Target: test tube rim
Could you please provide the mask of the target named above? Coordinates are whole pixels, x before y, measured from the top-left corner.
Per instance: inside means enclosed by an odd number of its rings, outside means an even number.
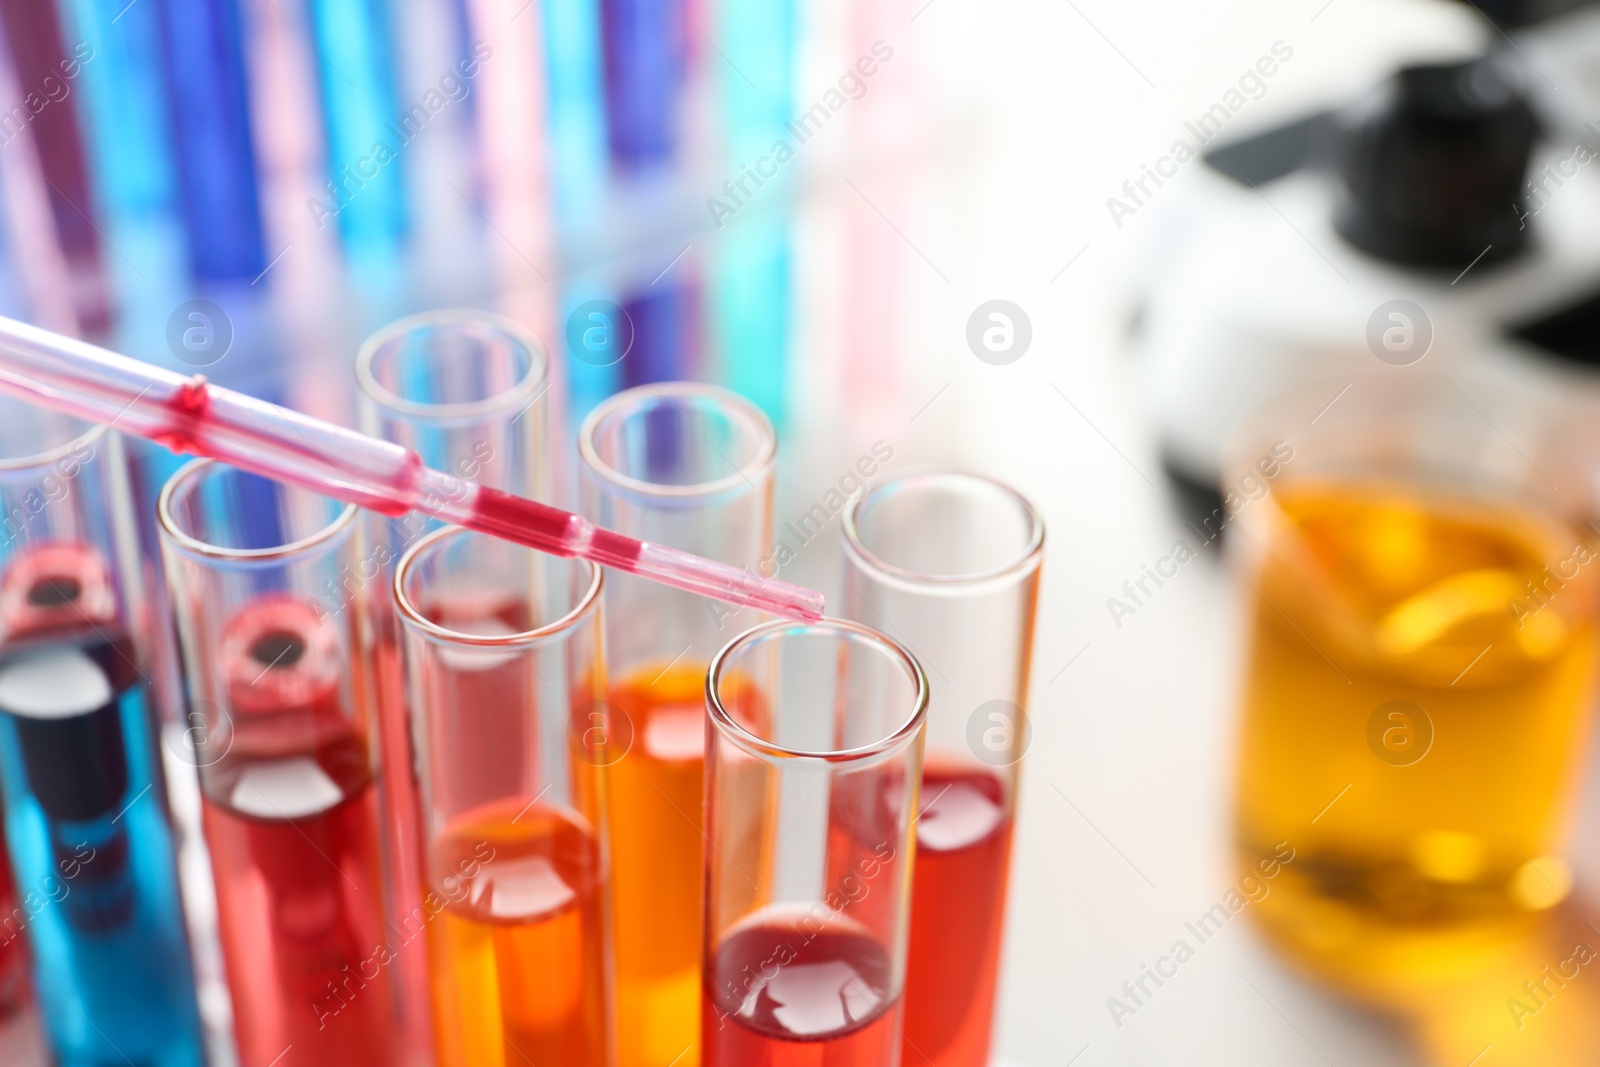
[[[331,521],[311,534],[279,546],[255,549],[238,549],[219,546],[200,539],[181,529],[174,513],[174,503],[181,484],[200,477],[210,466],[241,473],[253,473],[208,457],[200,457],[191,460],[170,476],[162,487],[157,500],[157,524],[163,541],[193,559],[227,564],[243,568],[278,566],[299,561],[322,551],[325,545],[337,538],[354,534],[358,505],[345,503]],[[306,492],[333,500],[338,499],[302,489]],[[290,488],[301,489],[289,483],[277,482]]]
[[[57,460],[73,454],[81,445],[94,443],[112,430],[111,424],[92,423],[72,416],[63,416],[70,422],[82,424],[87,428],[61,444],[44,451],[18,457],[0,456],[0,479],[29,474]],[[18,399],[16,403],[25,404],[29,402]]]
[[[405,593],[403,581],[420,554],[447,538],[470,534],[482,537],[491,536],[459,526],[446,525],[423,536],[400,557],[391,580],[391,593],[403,623],[427,639],[451,644],[481,648],[503,648],[530,647],[549,643],[575,629],[600,606],[604,585],[604,568],[589,560],[574,557],[574,562],[590,568],[590,581],[572,608],[556,619],[532,630],[500,635],[471,634],[441,626],[426,617]],[[529,553],[540,554],[537,549],[525,548]]]
[[[717,652],[711,661],[706,674],[705,697],[709,717],[721,734],[751,755],[767,760],[838,764],[849,764],[872,760],[897,750],[924,729],[929,703],[929,683],[921,664],[909,650],[889,636],[869,626],[849,620],[826,616],[817,622],[808,624],[782,619],[762,623],[745,630]],[[719,684],[733,650],[784,631],[799,632],[825,629],[846,632],[875,641],[889,650],[911,676],[917,686],[911,713],[901,725],[875,742],[854,748],[820,752],[790,748],[757,736],[738,723],[722,704],[719,693]]]
[[[776,465],[777,435],[773,422],[757,404],[733,390],[697,382],[669,381],[637,386],[618,392],[594,407],[581,423],[577,437],[581,465],[616,491],[657,503],[705,503],[734,490],[757,490],[770,477]],[[641,401],[669,401],[678,397],[714,400],[755,429],[760,444],[755,456],[731,474],[712,481],[677,485],[646,481],[625,474],[601,459],[593,439],[598,426],[617,412]]]
[[[967,594],[980,587],[1008,584],[1037,570],[1042,561],[1046,535],[1042,514],[1027,496],[1006,482],[988,475],[954,466],[926,465],[906,469],[872,483],[851,495],[841,515],[841,540],[847,554],[861,568],[892,584],[922,592]],[[857,520],[858,511],[870,497],[905,482],[931,476],[959,478],[978,482],[1000,491],[1014,500],[1029,524],[1030,533],[1023,551],[1015,560],[983,571],[947,576],[931,575],[901,567],[884,559],[868,547],[862,537]]]
[[[509,317],[492,312],[461,308],[444,308],[406,316],[385,325],[366,338],[357,351],[354,375],[364,399],[397,415],[437,423],[462,422],[479,420],[518,405],[527,406],[538,400],[548,388],[550,361],[548,354],[533,332]],[[378,381],[372,366],[384,348],[400,336],[423,327],[458,326],[465,324],[487,326],[504,333],[529,353],[529,369],[510,389],[479,400],[449,403],[428,403],[404,398]]]

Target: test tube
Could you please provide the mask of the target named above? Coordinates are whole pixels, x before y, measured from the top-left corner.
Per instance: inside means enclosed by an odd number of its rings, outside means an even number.
[[[865,626],[839,619],[808,626],[778,620],[747,630],[719,653],[710,666],[705,693],[711,724],[707,731],[704,974],[700,1042],[706,1067],[801,1063],[898,1066],[911,885],[928,690],[921,667],[902,646]]]
[[[122,442],[116,434],[6,399],[0,403],[0,806],[19,902],[0,919],[7,939],[26,937],[46,1034],[59,1064],[76,1065],[130,1061],[162,1067],[199,1067],[202,1052],[193,976],[180,898],[156,724],[149,710],[140,639],[147,632]]]
[[[548,359],[532,333],[510,319],[476,310],[438,310],[402,318],[367,338],[358,352],[356,366],[362,428],[368,434],[412,448],[432,468],[542,502],[551,502],[552,467],[548,449]],[[390,922],[401,929],[415,925],[424,885],[422,828],[414,759],[405,708],[400,625],[390,590],[395,562],[424,534],[440,525],[423,510],[395,520],[371,512],[365,518],[371,549],[357,578],[380,594],[373,597],[375,690],[385,777],[383,797],[390,869]],[[407,1025],[422,1046],[428,1043],[426,1027],[430,1015],[425,940],[408,941],[395,965],[402,982]]]
[[[389,324],[367,339],[358,351],[356,369],[363,432],[412,448],[429,467],[542,502],[550,502],[552,470],[547,448],[549,360],[534,335],[514,320],[479,310],[445,309],[409,316]],[[429,527],[425,514],[409,523],[412,542]]]
[[[341,579],[358,561],[357,508],[209,460],[195,460],[169,479],[157,504],[162,552],[184,666],[189,719],[200,783],[202,822],[213,869],[223,961],[233,1001],[237,1044],[242,1067],[269,1067],[293,1047],[293,1062],[386,1065],[400,1061],[395,1037],[391,933],[384,928],[374,733],[363,689],[361,590],[350,596]]]
[[[627,1021],[618,1037],[620,1067],[654,1067],[682,1054],[681,1067],[697,1064],[702,919],[701,806],[705,736],[703,685],[709,661],[729,637],[759,620],[759,616],[627,575],[614,573],[609,580],[607,642],[611,728],[635,739],[627,755],[605,766],[610,822],[608,837],[613,866],[612,914],[618,1018]],[[776,438],[770,422],[755,404],[724,390],[685,382],[627,389],[595,408],[579,431],[581,508],[588,519],[635,537],[755,570],[771,547]]]
[[[845,615],[882,629],[913,649],[933,681],[917,843],[903,1037],[903,1062],[938,1067],[984,1067],[988,1062],[1000,956],[1019,769],[1029,734],[1026,711],[1038,582],[1044,544],[1043,520],[1028,500],[1007,486],[980,475],[954,470],[923,470],[896,475],[853,497],[843,518]]]
[[[556,558],[450,526],[425,536],[401,560],[394,579],[394,597],[404,627],[408,701],[416,739],[427,844],[423,907],[427,919],[437,1064],[441,1067],[518,1067],[525,1064],[608,1065],[600,802],[591,767],[606,749],[569,747],[569,737],[580,741],[603,697],[601,570],[586,561]]]

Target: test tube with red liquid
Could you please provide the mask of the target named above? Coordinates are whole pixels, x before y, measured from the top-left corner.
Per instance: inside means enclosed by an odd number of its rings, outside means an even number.
[[[425,536],[400,560],[394,594],[404,630],[407,695],[417,749],[426,849],[423,907],[427,920],[436,1060],[439,1067],[514,1067],[525,1064],[609,1067],[611,1042],[606,987],[602,795],[593,776],[597,760],[625,756],[625,748],[586,747],[580,739],[591,712],[604,703],[600,570],[586,561],[564,560],[448,526]]]
[[[912,897],[909,969],[905,998],[903,1063],[939,1067],[985,1067],[988,1063],[1003,929],[1019,767],[1029,734],[1026,712],[1038,580],[1043,551],[1043,523],[1034,507],[1013,489],[986,478],[958,471],[934,470],[904,473],[879,482],[852,499],[844,514],[845,615],[893,634],[915,652],[933,678]]]
[[[198,460],[177,471],[162,492],[158,510],[163,556],[184,663],[189,717],[202,796],[202,823],[212,862],[224,965],[233,1001],[237,1047],[243,1067],[332,1063],[386,1067],[400,1061],[393,961],[405,933],[385,926],[378,790],[379,764],[371,706],[363,592],[334,596],[361,553],[356,507],[207,460]]]
[[[405,317],[380,329],[361,345],[355,365],[362,431],[413,450],[429,466],[465,483],[470,481],[545,503],[552,503],[548,414],[549,360],[530,331],[502,316],[476,310],[439,310]],[[361,571],[344,579],[379,591],[371,600],[374,622],[374,675],[379,735],[386,772],[384,824],[392,878],[387,905],[392,926],[414,927],[422,907],[424,846],[415,757],[406,708],[401,657],[402,634],[391,591],[395,563],[425,534],[442,525],[423,508],[397,519],[370,511],[362,516],[369,545]],[[393,966],[401,978],[403,1018],[408,1040],[418,1051],[431,1046],[427,956],[423,937],[404,944]]]
[[[618,1067],[655,1067],[681,1056],[677,1067],[696,1067],[703,891],[701,804],[706,733],[704,679],[710,660],[730,638],[764,617],[626,574],[612,573],[607,587],[608,720],[596,726],[635,738],[627,758],[605,765],[613,870],[612,912],[618,1017],[626,1022],[619,1035]],[[583,515],[620,532],[751,570],[774,567],[773,496],[777,441],[773,426],[758,406],[724,389],[670,381],[626,390],[596,407],[579,430],[580,488]]]
[[[705,1067],[808,1067],[892,1067],[900,1062],[910,888],[928,686],[914,658],[891,638],[856,623],[826,619],[813,626],[774,621],[746,631],[716,655],[707,680],[708,732],[705,795],[706,900],[700,1046]]]

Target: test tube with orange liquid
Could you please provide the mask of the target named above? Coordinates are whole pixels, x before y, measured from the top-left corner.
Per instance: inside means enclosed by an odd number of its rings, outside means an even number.
[[[1237,774],[1236,844],[1240,866],[1270,874],[1269,892],[1249,910],[1297,966],[1349,993],[1391,1005],[1429,999],[1493,966],[1536,928],[1540,915],[1567,897],[1573,879],[1561,852],[1575,773],[1588,728],[1595,676],[1596,548],[1590,482],[1567,461],[1576,438],[1529,402],[1471,381],[1437,390],[1361,380],[1336,404],[1316,415],[1341,382],[1315,397],[1285,399],[1239,449],[1230,467],[1269,492],[1235,494],[1229,521],[1248,619]]]
[[[755,614],[619,573],[607,579],[609,702],[594,711],[590,737],[627,741],[604,761],[614,879],[612,911],[621,1067],[693,1066],[701,1061],[698,1033],[703,892],[701,803],[706,732],[703,685],[710,658],[736,634],[758,620]],[[756,405],[723,389],[684,383],[665,383],[626,390],[595,408],[579,431],[582,510],[585,517],[630,536],[748,568],[755,574],[772,549],[772,501],[776,440],[771,423]]]
[[[551,504],[549,436],[549,359],[532,334],[513,320],[480,310],[443,309],[405,317],[383,327],[362,343],[355,364],[361,428],[370,435],[405,446],[420,455],[426,465],[459,478],[463,491],[469,481]],[[402,1024],[413,1052],[431,1044],[427,963],[423,928],[424,845],[415,758],[405,704],[401,629],[391,591],[394,569],[404,552],[441,523],[429,515],[426,500],[422,509],[396,519],[373,512],[362,515],[368,544],[358,567],[338,579],[335,592],[342,599],[361,597],[369,600],[373,623],[373,680],[385,782],[384,830],[391,877],[387,919],[397,933],[397,957],[390,966],[401,978]]]
[[[603,802],[592,781],[593,765],[575,756],[586,715],[603,701],[601,571],[585,561],[560,559],[449,526],[424,537],[402,558],[395,576],[395,598],[405,637],[406,691],[417,755],[425,845],[423,907],[426,912],[436,1061],[440,1067],[513,1067],[529,1063],[603,1067],[610,1062],[604,905]]]

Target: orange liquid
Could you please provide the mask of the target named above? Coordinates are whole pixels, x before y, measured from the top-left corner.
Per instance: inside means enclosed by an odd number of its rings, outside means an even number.
[[[637,671],[612,687],[608,698],[629,716],[633,743],[627,754],[606,768],[610,825],[613,923],[620,1067],[691,1067],[699,1063],[700,988],[703,879],[702,797],[706,714],[704,707],[705,665],[679,663],[664,671],[660,666]]]
[[[571,811],[515,800],[486,804],[459,818],[430,848],[430,893],[448,903],[428,927],[436,1045],[440,1067],[606,1066],[607,1057],[599,847],[593,832]]]
[[[1502,954],[1531,928],[1536,914],[1564,899],[1571,876],[1557,855],[1575,758],[1582,748],[1594,674],[1593,575],[1600,563],[1569,562],[1561,585],[1547,579],[1573,554],[1579,535],[1548,517],[1381,487],[1307,485],[1276,491],[1287,525],[1255,534],[1263,549],[1249,575],[1250,634],[1243,690],[1237,817],[1238,858],[1267,890],[1248,910],[1299,966],[1356,994],[1391,1002],[1461,981]],[[1535,601],[1524,583],[1541,583]]]

